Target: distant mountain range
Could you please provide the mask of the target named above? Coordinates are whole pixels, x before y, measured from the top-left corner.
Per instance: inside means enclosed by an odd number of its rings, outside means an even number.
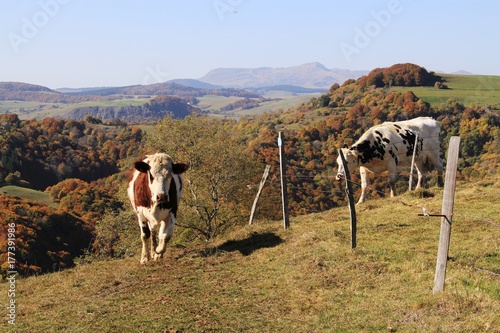
[[[262,93],[275,90],[288,91],[292,93],[311,93],[327,91],[333,84],[337,83],[341,84],[349,79],[356,79],[370,72],[367,70],[352,70],[335,68],[330,69],[318,62],[314,62],[296,66],[279,68],[266,67],[254,68],[218,68],[210,71],[202,77],[197,79],[188,78],[180,79],[173,79],[161,84],[166,85],[170,85],[175,84],[198,89],[203,89],[214,90],[231,88],[236,89],[245,89],[256,92]],[[56,89],[57,92],[75,95],[105,95],[113,93],[123,93],[123,90],[144,90],[142,86],[137,85],[128,87],[96,87],[72,88],[60,88]],[[152,84],[147,87],[154,87],[160,84]]]
[[[164,85],[180,85],[193,88],[206,90],[233,89],[244,89],[263,94],[267,91],[274,91],[279,90],[294,93],[311,93],[327,91],[333,84],[337,83],[341,84],[348,79],[356,79],[370,72],[366,70],[330,69],[318,62],[314,62],[296,66],[280,68],[265,67],[255,68],[219,68],[211,70],[205,75],[198,79],[184,78],[186,79],[174,79],[161,84]],[[63,88],[57,89],[57,91],[76,95],[83,95],[96,94],[101,95],[126,91],[141,90],[141,86],[134,86],[130,87],[113,87],[81,88],[77,89]],[[150,87],[158,86],[159,84],[147,86]]]
[[[274,86],[291,86],[314,89],[327,90],[335,83],[341,84],[348,79],[356,79],[370,72],[366,70],[357,70],[353,71],[345,69],[330,69],[318,62],[314,62],[296,66],[281,68],[262,67],[260,68],[220,68],[212,70],[197,80],[202,82],[225,87],[238,88],[242,89]]]

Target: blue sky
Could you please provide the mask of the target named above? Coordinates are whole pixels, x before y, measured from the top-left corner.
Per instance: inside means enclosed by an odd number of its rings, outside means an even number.
[[[115,86],[156,83],[178,78],[200,78],[212,69],[223,67],[289,67],[311,62],[319,62],[329,68],[363,69],[368,70],[404,62],[412,62],[434,71],[452,72],[462,70],[485,75],[500,75],[500,38],[498,34],[500,18],[500,1],[376,0],[367,1],[305,0],[301,1],[263,0],[38,0],[30,1],[0,0],[0,81],[21,81],[55,88],[68,87]]]

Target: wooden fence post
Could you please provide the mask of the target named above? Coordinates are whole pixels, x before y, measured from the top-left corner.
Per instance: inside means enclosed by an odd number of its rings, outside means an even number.
[[[410,172],[409,183],[409,191],[411,191],[412,190],[413,174],[414,165],[416,152],[417,148],[418,140],[418,133],[416,133],[416,134],[412,159]]]
[[[450,140],[448,152],[445,181],[445,185],[442,206],[442,214],[439,243],[433,293],[435,294],[444,290],[445,277],[450,241],[453,210],[456,181],[456,175],[460,143],[460,137],[452,136]]]
[[[270,168],[270,165],[266,165],[262,178],[260,182],[259,188],[255,198],[253,204],[251,211],[249,222],[249,225],[252,225],[257,203],[268,176]]]
[[[346,191],[348,198],[349,202],[350,218],[351,224],[350,222],[351,236],[351,249],[356,248],[356,242],[357,224],[355,206],[351,181],[350,173],[348,169],[347,163],[341,149],[338,150],[344,168],[344,172],[346,181]]]
[[[280,162],[281,189],[282,199],[282,205],[283,217],[284,229],[288,229],[289,225],[288,202],[287,198],[286,183],[285,176],[286,178],[286,165],[284,155],[284,145],[282,133],[280,130],[278,138],[278,142]]]

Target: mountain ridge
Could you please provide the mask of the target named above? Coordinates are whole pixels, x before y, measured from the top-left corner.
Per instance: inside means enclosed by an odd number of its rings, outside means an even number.
[[[335,83],[342,83],[349,79],[356,79],[370,72],[366,70],[352,70],[336,68],[330,69],[318,62],[313,62],[295,66],[277,68],[269,67],[247,68],[215,68],[197,80],[215,85],[236,88],[254,88],[267,86],[286,85],[297,86],[305,88],[316,88],[328,89]]]

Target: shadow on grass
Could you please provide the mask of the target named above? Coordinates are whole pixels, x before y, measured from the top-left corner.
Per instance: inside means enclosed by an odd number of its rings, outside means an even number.
[[[231,240],[227,241],[220,246],[208,248],[202,251],[201,255],[206,257],[215,255],[221,252],[232,252],[236,251],[240,252],[243,256],[247,256],[251,254],[255,251],[262,248],[271,248],[277,246],[283,242],[283,241],[280,237],[273,233],[266,233],[260,234],[256,233],[252,233],[252,235],[247,238],[240,240]]]

